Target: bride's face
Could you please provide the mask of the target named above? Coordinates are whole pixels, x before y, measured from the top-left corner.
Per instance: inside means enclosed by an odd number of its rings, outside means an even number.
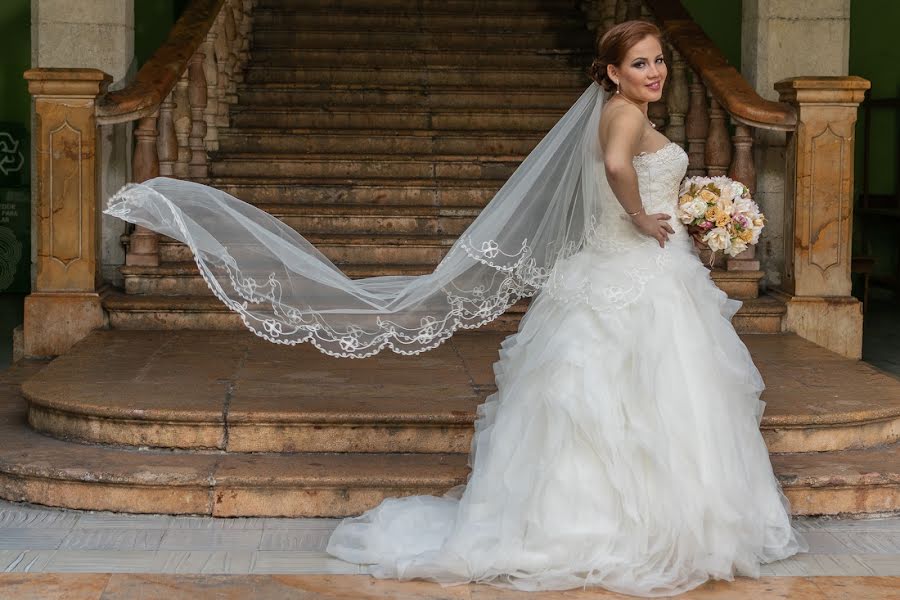
[[[648,35],[629,49],[620,65],[608,65],[608,74],[614,81],[618,82],[620,93],[636,103],[654,102],[660,100],[667,73],[667,68],[659,40],[654,36]]]

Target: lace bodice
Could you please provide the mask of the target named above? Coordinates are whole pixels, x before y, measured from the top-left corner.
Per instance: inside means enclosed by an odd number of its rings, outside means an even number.
[[[668,222],[676,232],[669,235],[671,243],[687,237],[686,227],[676,218],[675,212],[680,184],[686,172],[688,161],[687,153],[675,142],[670,142],[659,150],[634,156],[633,162],[638,178],[639,189],[645,211],[650,214],[663,212],[673,216]],[[613,194],[602,194],[604,200],[599,220],[587,242],[589,246],[602,251],[623,251],[642,244],[657,244],[655,240],[640,233],[634,226],[627,214]]]

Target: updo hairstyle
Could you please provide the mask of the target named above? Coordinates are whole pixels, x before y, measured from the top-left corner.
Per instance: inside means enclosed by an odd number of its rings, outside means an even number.
[[[597,45],[597,55],[588,70],[589,77],[600,85],[608,92],[614,92],[617,86],[609,77],[607,73],[607,66],[611,64],[619,67],[630,48],[649,35],[656,37],[662,44],[662,35],[657,26],[650,22],[641,20],[629,20],[615,25],[603,34]]]

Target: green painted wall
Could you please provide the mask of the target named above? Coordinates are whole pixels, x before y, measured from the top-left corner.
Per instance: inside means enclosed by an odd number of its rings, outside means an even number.
[[[740,70],[741,60],[741,42],[742,0],[682,0],[682,4],[692,17],[723,53],[730,64]]]
[[[900,49],[897,44],[895,29],[900,22],[900,2],[873,0],[852,0],[849,71],[871,81],[872,86],[869,92],[870,98],[899,98],[900,94]],[[900,120],[896,110],[872,112],[869,171],[870,175],[870,192],[886,194],[896,193],[900,184],[898,152],[900,152]],[[856,251],[860,254],[869,254],[875,258],[875,274],[888,275],[897,273],[897,257],[900,244],[900,219],[863,217],[859,215],[854,221]],[[863,163],[863,137],[862,112],[856,128],[855,169],[855,186],[858,193],[862,190]],[[860,233],[865,218],[867,247],[862,247]]]

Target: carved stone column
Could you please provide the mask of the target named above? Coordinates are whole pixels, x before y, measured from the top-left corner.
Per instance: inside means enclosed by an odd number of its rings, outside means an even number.
[[[786,328],[812,341],[850,358],[860,358],[862,345],[862,305],[850,295],[851,231],[853,200],[853,163],[854,127],[858,107],[871,83],[856,76],[834,77],[798,77],[781,80],[775,84],[780,100],[795,105],[798,115],[798,129],[788,135],[785,160],[785,270],[780,288],[788,306]]]
[[[95,107],[96,98],[104,93],[113,78],[98,69],[54,69],[33,69],[25,72],[30,94],[34,97],[35,122],[33,138],[37,187],[34,196],[37,205],[36,274],[33,291],[25,300],[24,329],[25,355],[35,357],[60,355],[94,329],[104,325],[104,314],[97,291],[100,280],[100,238],[98,194],[98,140]]]

